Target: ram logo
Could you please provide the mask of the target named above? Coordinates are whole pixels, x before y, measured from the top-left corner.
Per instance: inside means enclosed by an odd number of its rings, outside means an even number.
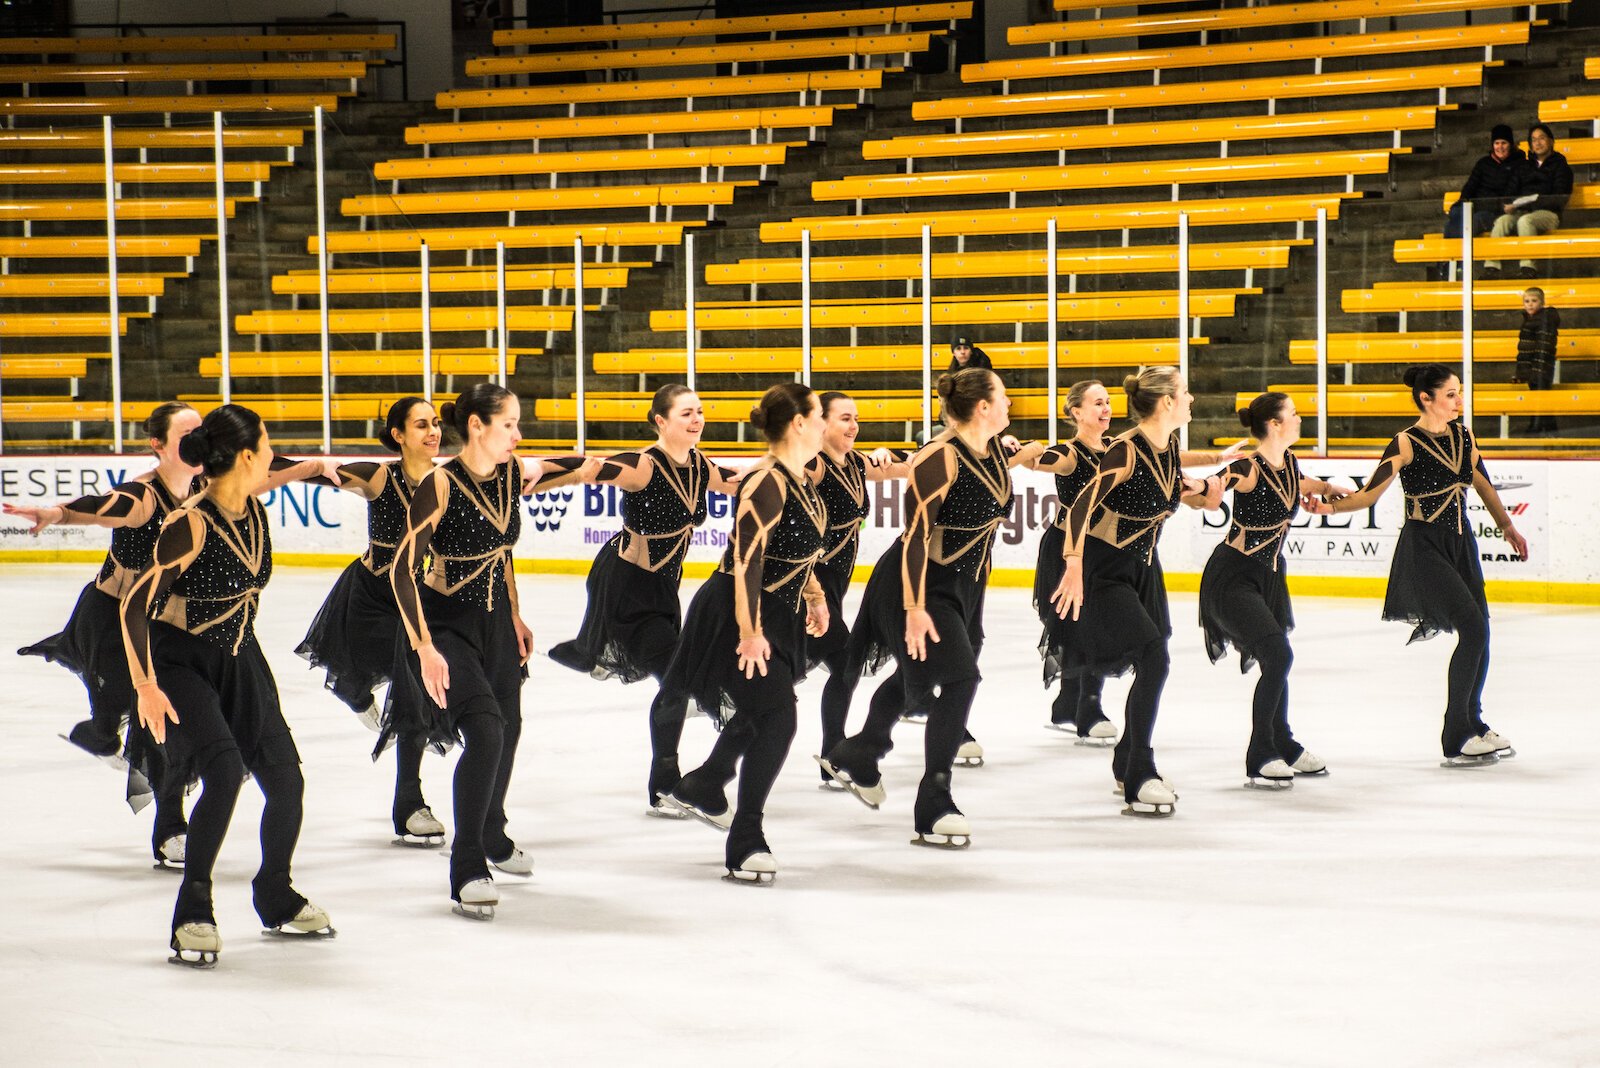
[[[537,532],[553,532],[558,530],[574,498],[574,492],[571,488],[534,495],[528,500],[527,511]]]

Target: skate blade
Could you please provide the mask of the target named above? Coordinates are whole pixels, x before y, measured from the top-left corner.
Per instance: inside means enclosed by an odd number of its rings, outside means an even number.
[[[689,814],[682,809],[668,804],[664,801],[658,801],[657,804],[647,809],[645,815],[655,818],[681,822],[689,818]]]
[[[670,794],[661,794],[660,798],[662,802],[671,806],[681,814],[678,818],[691,818],[720,832],[726,833],[731,825],[732,819],[732,811],[719,815],[712,815],[692,805],[686,804]]]
[[[1071,734],[1076,735],[1076,727],[1072,722],[1065,723],[1048,723],[1044,725],[1045,729],[1055,732]]]
[[[1497,750],[1494,755],[1500,760],[1504,760],[1514,758],[1517,754],[1515,748],[1508,748],[1501,750]]]
[[[152,870],[176,872],[182,874],[184,870],[184,862],[175,862],[163,859],[157,859],[152,866]]]
[[[926,725],[928,717],[926,713],[908,713],[903,715],[899,718],[899,722],[920,725]]]
[[[813,759],[847,791],[870,809],[878,811],[886,795],[881,783],[877,787],[863,788],[851,780],[848,773],[834,767],[823,757],[814,755]]]
[[[1078,747],[1083,747],[1101,749],[1114,747],[1115,743],[1115,739],[1106,738],[1106,739],[1079,736],[1073,744]]]
[[[1247,779],[1242,786],[1247,789],[1261,791],[1273,792],[1291,789],[1295,782],[1291,779],[1277,779],[1258,776]]]
[[[337,937],[337,931],[331,925],[310,931],[302,931],[286,924],[278,927],[266,928],[262,930],[262,935],[291,941],[296,940],[330,940]]]
[[[215,968],[218,960],[218,953],[214,951],[188,950],[175,950],[172,956],[167,959],[169,964],[200,970],[207,970]]]
[[[722,880],[741,885],[758,886],[772,886],[775,880],[775,873],[769,872],[751,872],[740,870],[728,869]]]
[[[1329,773],[1329,769],[1325,767],[1315,771],[1303,772],[1296,771],[1296,778],[1321,777],[1327,777]]]
[[[392,845],[421,849],[431,849],[444,847],[444,835],[416,835],[408,833],[397,836],[392,841]]]
[[[487,922],[494,920],[497,907],[493,905],[464,905],[458,902],[453,904],[452,910],[454,914],[474,921]]]
[[[984,766],[985,762],[984,758],[980,757],[958,758],[953,762],[954,766],[975,768]]]
[[[971,835],[958,835],[924,834],[919,832],[909,843],[913,845],[944,850],[960,850],[968,848],[971,842]]]
[[[819,783],[818,789],[825,792],[840,793],[848,793],[847,787],[836,779],[831,778],[826,781]]]
[[[1140,802],[1130,802],[1122,811],[1122,815],[1144,818],[1166,818],[1175,814],[1175,804],[1155,804]]]
[[[1450,757],[1440,762],[1439,767],[1453,769],[1493,766],[1499,762],[1499,757],[1494,754],[1487,754],[1473,757],[1463,756]]]
[[[126,771],[128,767],[126,760],[119,753],[103,754],[95,754],[80,746],[65,734],[58,734],[59,738],[71,745],[76,751],[86,754],[119,772]]]

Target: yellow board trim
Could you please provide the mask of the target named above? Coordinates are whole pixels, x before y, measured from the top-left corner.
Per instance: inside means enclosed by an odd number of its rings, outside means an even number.
[[[1538,603],[1580,605],[1600,605],[1600,583],[1489,580],[1484,586],[1490,603]],[[1290,592],[1297,596],[1337,597],[1382,600],[1388,581],[1383,577],[1313,576],[1300,575],[1289,577]],[[0,550],[0,563],[100,563],[104,558],[104,550],[9,550]],[[355,557],[345,553],[280,553],[274,555],[274,564],[291,567],[344,569]],[[519,574],[552,574],[587,575],[592,559],[560,560],[517,559],[515,567]],[[1032,587],[1034,579],[1033,569],[995,568],[990,584],[1007,587]],[[1196,573],[1166,573],[1168,591],[1190,593],[1198,591],[1200,576]],[[685,577],[699,579],[711,574],[716,564],[692,561],[684,566]],[[870,565],[858,565],[853,580],[863,583],[872,571]]]

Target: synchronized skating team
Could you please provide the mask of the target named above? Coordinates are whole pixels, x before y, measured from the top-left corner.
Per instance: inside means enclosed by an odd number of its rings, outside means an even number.
[[[247,772],[264,794],[254,908],[270,934],[331,937],[329,915],[295,890],[289,869],[303,814],[299,756],[253,624],[273,563],[262,493],[296,479],[339,487],[367,500],[369,548],[340,575],[296,652],[327,672],[327,687],[396,750],[394,834],[408,845],[441,846],[447,831],[422,798],[419,769],[425,749],[461,748],[453,779],[450,893],[456,913],[490,920],[499,899],[491,871],[529,876],[533,861],[506,833],[505,801],[522,725],[520,693],[533,647],[512,568],[524,497],[584,480],[621,490],[623,529],[601,549],[587,577],[588,605],[577,637],[550,650],[555,661],[599,679],[657,680],[649,715],[648,813],[700,820],[726,833],[725,879],[770,884],[778,868],[764,834],[763,809],[797,730],[797,685],[817,663],[831,673],[822,694],[821,782],[876,808],[886,799],[880,768],[902,718],[925,718],[924,771],[913,806],[914,844],[962,849],[973,833],[952,795],[952,767],[983,762],[966,722],[980,682],[984,598],[996,529],[1012,510],[1011,468],[1023,464],[1053,473],[1061,506],[1041,539],[1034,586],[1046,686],[1061,684],[1049,721],[1084,745],[1111,747],[1115,785],[1130,815],[1172,815],[1179,795],[1157,770],[1152,742],[1172,631],[1157,544],[1163,524],[1181,505],[1213,509],[1232,491],[1232,524],[1203,571],[1199,621],[1213,662],[1234,646],[1245,670],[1258,663],[1245,785],[1275,791],[1327,766],[1294,738],[1287,716],[1293,618],[1280,550],[1294,516],[1368,509],[1398,476],[1406,502],[1382,616],[1414,626],[1414,639],[1454,631],[1441,743],[1446,767],[1493,763],[1515,752],[1484,720],[1480,701],[1489,663],[1488,606],[1464,494],[1473,488],[1518,556],[1528,553],[1461,422],[1461,382],[1448,367],[1428,364],[1406,372],[1420,416],[1392,440],[1362,492],[1304,476],[1293,453],[1301,422],[1288,395],[1265,392],[1238,415],[1258,443],[1253,454],[1180,452],[1193,399],[1175,368],[1149,368],[1123,381],[1133,427],[1110,439],[1110,392],[1097,380],[1072,385],[1064,407],[1077,435],[1050,448],[1009,438],[1006,387],[992,369],[964,368],[938,380],[945,428],[915,453],[856,451],[857,409],[849,395],[788,383],[772,386],[749,415],[768,452],[742,472],[720,466],[697,450],[705,419],[696,393],[678,384],[658,389],[652,404],[653,445],[611,457],[519,458],[519,399],[501,386],[481,382],[439,408],[409,397],[391,407],[381,444],[399,456],[388,464],[276,458],[262,419],[236,404],[201,414],[180,402],[159,405],[145,423],[156,468],[105,493],[47,507],[4,507],[39,530],[59,522],[112,528],[110,552],[61,633],[19,652],[59,661],[84,679],[92,710],[68,740],[126,770],[130,805],[156,804],[152,848],[158,864],[183,869],[169,940],[175,963],[213,966],[222,947],[213,912],[212,869]],[[845,624],[842,601],[854,569],[869,480],[905,480],[905,529],[872,568],[854,624]],[[736,497],[728,550],[682,616],[678,592],[685,554],[713,490]],[[722,729],[704,763],[681,775],[678,749],[690,700]],[[1104,678],[1133,672],[1121,737],[1100,707]],[[857,681],[894,661],[854,735],[845,726]],[[453,459],[436,462],[446,430],[461,442]],[[1220,465],[1219,474],[1193,479],[1183,468]],[[184,792],[201,786],[186,822]]]

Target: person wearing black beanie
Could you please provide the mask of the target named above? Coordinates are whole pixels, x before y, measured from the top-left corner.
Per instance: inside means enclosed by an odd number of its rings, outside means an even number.
[[[1489,231],[1503,210],[1525,155],[1517,145],[1514,133],[1509,125],[1499,124],[1492,128],[1490,152],[1477,161],[1461,190],[1459,199],[1449,210],[1444,235],[1447,239],[1460,240],[1463,230],[1465,205],[1471,204],[1475,236]]]

